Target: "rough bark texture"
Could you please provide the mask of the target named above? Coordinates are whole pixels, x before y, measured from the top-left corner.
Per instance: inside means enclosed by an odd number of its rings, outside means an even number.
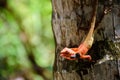
[[[78,46],[84,39],[86,35],[89,30],[91,20],[93,11],[94,3],[96,1],[92,0],[52,0],[53,10],[52,21],[53,29],[55,40],[56,45],[55,54],[54,73],[54,80],[120,80],[120,63],[119,59],[120,55],[120,10],[120,1],[118,0],[99,0],[98,5],[97,16],[96,29],[94,37],[94,43],[92,47],[89,51],[88,54],[90,54],[92,57],[93,62],[91,62],[84,60],[70,61],[60,57],[59,54],[61,50],[65,47],[78,47]],[[105,11],[106,13],[106,14],[104,13]]]

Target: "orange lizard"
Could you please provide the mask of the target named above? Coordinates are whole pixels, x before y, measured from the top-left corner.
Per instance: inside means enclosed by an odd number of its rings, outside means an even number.
[[[88,51],[91,47],[93,43],[94,39],[93,37],[95,25],[96,20],[97,6],[98,0],[96,0],[96,5],[95,6],[93,15],[92,20],[90,25],[90,29],[85,39],[82,43],[83,44],[80,44],[78,48],[69,48],[65,47],[60,53],[60,56],[65,58],[69,60],[75,60],[79,58],[82,59],[86,59],[91,60],[91,56],[90,55],[86,55]]]

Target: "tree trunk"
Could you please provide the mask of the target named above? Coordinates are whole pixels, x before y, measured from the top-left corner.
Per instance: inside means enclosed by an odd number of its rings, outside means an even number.
[[[94,43],[92,47],[88,52],[92,57],[92,61],[91,62],[86,60],[79,60],[71,61],[60,57],[60,51],[65,47],[78,47],[81,42],[83,41],[89,30],[90,24],[92,17],[92,16],[94,5],[95,0],[52,0],[53,12],[52,19],[52,23],[55,40],[56,45],[55,54],[54,71],[53,76],[54,74],[54,80],[120,80],[120,59],[119,61],[120,53],[120,1],[118,0],[98,0],[97,18],[96,23],[95,31],[94,36]]]

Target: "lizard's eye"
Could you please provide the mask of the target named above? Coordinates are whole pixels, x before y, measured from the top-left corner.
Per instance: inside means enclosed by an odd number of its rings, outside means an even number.
[[[71,55],[70,58],[73,59],[75,58],[78,59],[80,58],[80,53],[78,53]]]
[[[80,57],[80,53],[77,53],[75,54],[77,59],[81,58]]]

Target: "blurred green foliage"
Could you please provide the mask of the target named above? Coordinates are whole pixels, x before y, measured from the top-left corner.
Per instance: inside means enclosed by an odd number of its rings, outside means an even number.
[[[5,0],[4,1],[6,1],[6,5],[0,8],[0,80],[17,80],[17,78],[20,78],[22,80],[43,80],[46,78],[45,77],[50,80],[52,80],[52,69],[54,57],[54,43],[52,30],[51,23],[51,15],[52,11],[51,0]],[[31,51],[34,57],[36,64],[44,69],[41,73],[45,74],[44,75],[44,76],[39,74],[35,72],[32,66],[35,64],[32,64],[28,57],[29,54],[26,49],[28,49],[28,51]],[[26,39],[28,39],[29,43],[26,42]],[[1,0],[0,1],[0,2],[3,1],[4,0]],[[27,47],[25,46],[26,44],[27,46]]]

